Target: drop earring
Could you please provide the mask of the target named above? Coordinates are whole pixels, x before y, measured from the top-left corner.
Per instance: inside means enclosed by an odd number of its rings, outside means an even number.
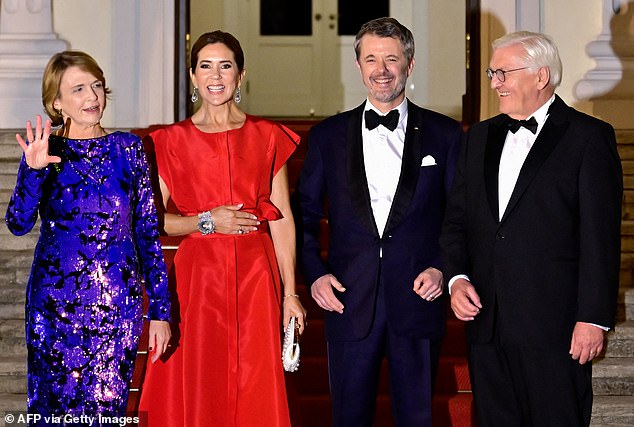
[[[193,91],[190,98],[191,102],[194,103],[198,101],[199,97],[198,92],[198,88],[196,87],[194,87]]]
[[[234,96],[234,100],[236,103],[240,103],[241,101],[241,90],[239,86],[236,91]]]

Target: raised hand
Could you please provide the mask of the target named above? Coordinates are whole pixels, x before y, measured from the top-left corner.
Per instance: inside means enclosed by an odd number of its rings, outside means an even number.
[[[49,155],[48,148],[49,144],[48,140],[51,132],[51,122],[47,119],[43,130],[42,127],[42,117],[37,114],[36,119],[35,135],[33,132],[31,121],[26,122],[26,141],[18,134],[16,134],[17,141],[24,152],[27,165],[33,169],[43,169],[51,163],[60,163],[62,159],[58,156],[53,156]]]

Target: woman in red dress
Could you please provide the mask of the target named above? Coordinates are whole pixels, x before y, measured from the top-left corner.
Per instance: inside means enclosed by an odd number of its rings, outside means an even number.
[[[156,155],[161,194],[164,207],[171,199],[179,214],[165,213],[164,228],[168,235],[184,235],[174,259],[177,298],[173,314],[175,334],[169,356],[148,365],[142,392],[139,411],[146,412],[150,426],[290,426],[281,356],[280,324],[287,325],[291,317],[297,317],[302,333],[306,314],[295,291],[295,228],[290,205],[286,161],[299,144],[299,137],[283,125],[246,114],[239,109],[240,85],[244,76],[244,55],[239,43],[230,33],[216,31],[202,35],[192,47],[190,76],[195,90],[191,101],[201,98],[201,106],[191,118],[151,133]]]

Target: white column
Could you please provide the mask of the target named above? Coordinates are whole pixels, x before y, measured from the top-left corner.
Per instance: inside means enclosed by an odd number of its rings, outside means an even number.
[[[41,81],[44,68],[52,55],[67,48],[66,42],[60,40],[52,30],[51,0],[1,0],[0,5],[0,94],[0,128],[22,128],[27,119],[33,119],[35,114],[43,114],[41,99]]]
[[[603,30],[596,40],[590,43],[586,48],[588,55],[596,61],[596,67],[588,72],[582,80],[578,82],[575,88],[575,95],[580,99],[594,99],[600,97],[609,97],[614,99],[634,97],[634,82],[633,78],[634,64],[634,39],[629,31],[629,23],[633,11],[628,9],[634,7],[631,3],[620,0],[603,0]]]
[[[594,115],[608,121],[617,128],[632,128],[632,115],[634,111],[634,37],[631,33],[630,27],[634,5],[630,0],[603,0],[603,29],[598,38],[587,46],[586,50],[589,56],[596,61],[596,67],[588,72],[575,86],[575,95],[578,99],[592,101]]]

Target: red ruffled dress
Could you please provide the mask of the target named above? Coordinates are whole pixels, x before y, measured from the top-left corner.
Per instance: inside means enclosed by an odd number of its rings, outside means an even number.
[[[177,336],[169,358],[148,364],[140,402],[139,412],[146,411],[150,426],[221,426],[290,426],[288,405],[281,359],[281,284],[274,249],[266,222],[281,218],[281,213],[270,200],[272,179],[297,147],[300,137],[283,126],[267,120],[248,115],[242,128],[216,133],[203,133],[188,119],[152,133],[159,174],[169,188],[172,200],[182,216],[194,215],[221,205],[244,204],[243,210],[255,213],[262,223],[258,231],[243,235],[212,234],[204,236],[197,232],[188,235],[180,244],[174,259],[177,301],[172,306],[172,317]]]

